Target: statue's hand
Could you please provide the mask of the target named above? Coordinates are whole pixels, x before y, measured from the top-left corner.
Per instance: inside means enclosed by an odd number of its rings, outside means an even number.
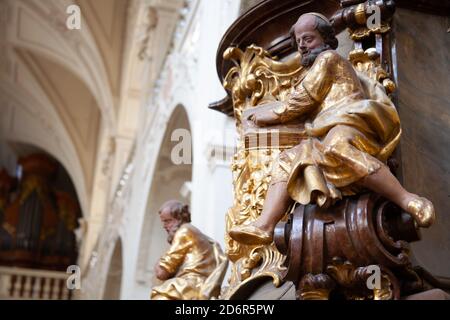
[[[172,275],[159,265],[159,262],[155,265],[154,270],[155,276],[160,280],[164,281],[172,277]]]
[[[279,116],[269,109],[270,110],[261,110],[250,115],[249,114],[248,120],[252,121],[253,122],[259,127],[263,127],[273,125],[281,123],[280,122]]]

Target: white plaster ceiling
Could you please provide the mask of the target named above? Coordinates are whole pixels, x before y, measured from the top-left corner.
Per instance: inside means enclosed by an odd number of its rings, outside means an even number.
[[[109,140],[126,139],[133,141],[138,124],[140,108],[148,91],[159,72],[170,46],[173,32],[183,0],[13,0],[0,0],[0,123],[0,143],[17,142],[33,145],[51,154],[66,168],[74,183],[84,213],[104,211],[99,204],[108,192],[113,186],[96,186],[113,174],[105,171],[106,163],[120,151],[118,156],[126,158],[125,150],[118,148],[110,154],[101,148],[110,144]],[[81,30],[69,30],[66,26],[67,15],[66,10],[71,3],[81,7],[82,19]],[[8,152],[2,152],[5,156],[4,163],[10,163]],[[111,170],[120,170],[120,166],[114,165]],[[95,196],[97,203],[91,203]]]

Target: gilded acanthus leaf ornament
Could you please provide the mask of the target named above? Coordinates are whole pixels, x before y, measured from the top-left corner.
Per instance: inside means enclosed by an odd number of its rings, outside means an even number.
[[[233,61],[235,66],[229,70],[224,81],[223,86],[232,93],[234,109],[239,129],[242,113],[245,109],[253,107],[269,101],[282,100],[289,92],[292,87],[301,81],[304,69],[300,64],[300,60],[297,53],[295,57],[284,62],[277,61],[271,58],[268,52],[257,46],[251,45],[244,52],[238,48],[232,47],[227,49],[224,54],[225,59]]]

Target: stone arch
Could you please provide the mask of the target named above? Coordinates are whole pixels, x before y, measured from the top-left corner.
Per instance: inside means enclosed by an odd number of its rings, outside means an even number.
[[[104,290],[103,295],[103,300],[120,300],[121,296],[122,281],[123,265],[123,261],[122,242],[120,238],[118,238],[114,246],[107,273],[106,281]]]
[[[165,133],[161,143],[154,170],[142,225],[137,264],[137,281],[148,287],[154,286],[157,281],[153,273],[153,267],[161,255],[165,252],[168,247],[166,239],[167,235],[160,224],[158,216],[158,210],[165,201],[172,199],[177,199],[189,205],[191,204],[190,195],[190,184],[192,177],[192,157],[191,128],[186,110],[182,105],[178,105],[172,113],[167,124]],[[190,147],[190,150],[186,150],[189,154],[190,162],[185,164],[175,164],[171,158],[176,146],[180,146],[180,141]],[[177,138],[183,133],[187,135],[177,141],[172,141],[172,138]]]

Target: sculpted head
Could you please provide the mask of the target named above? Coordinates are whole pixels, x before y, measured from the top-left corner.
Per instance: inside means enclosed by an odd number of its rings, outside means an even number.
[[[176,232],[182,224],[191,222],[191,217],[188,204],[187,206],[178,201],[174,200],[170,200],[162,205],[159,211],[159,216],[164,228],[168,234],[168,242],[171,243]]]
[[[319,54],[324,51],[338,48],[338,41],[335,35],[334,29],[328,19],[322,15],[317,13],[306,13],[299,18],[292,28],[290,32],[294,47],[296,47],[302,56],[302,65],[307,67],[312,65]]]

